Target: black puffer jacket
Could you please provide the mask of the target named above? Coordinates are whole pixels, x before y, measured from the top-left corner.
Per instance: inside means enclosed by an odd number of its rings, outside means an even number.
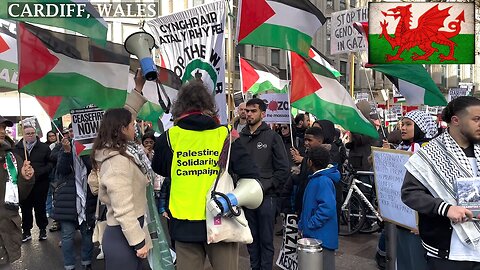
[[[75,177],[73,169],[73,153],[65,153],[62,148],[58,154],[56,178],[57,180],[53,205],[54,203],[54,209],[53,218],[57,221],[67,221],[78,222],[77,216],[76,199],[76,192]],[[92,228],[95,224],[95,213],[97,200],[97,196],[93,195],[87,185],[86,214],[87,224]],[[88,156],[82,156],[81,158],[87,169],[87,176],[90,172],[92,167]],[[83,180],[87,183],[87,177]]]

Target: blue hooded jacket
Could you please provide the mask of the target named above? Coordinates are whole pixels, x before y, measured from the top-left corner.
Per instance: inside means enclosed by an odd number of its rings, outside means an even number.
[[[309,176],[309,182],[306,188],[303,198],[303,206],[298,227],[302,232],[304,237],[319,239],[323,242],[322,246],[327,249],[334,250],[338,248],[338,230],[336,209],[335,188],[334,183],[339,182],[340,180],[340,174],[335,165],[334,166],[315,172],[313,175]]]

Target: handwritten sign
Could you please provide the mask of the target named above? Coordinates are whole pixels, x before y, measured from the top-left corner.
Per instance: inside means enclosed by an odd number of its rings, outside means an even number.
[[[350,52],[363,51],[367,50],[366,41],[363,37],[353,26],[353,22],[363,22],[368,21],[368,9],[365,7],[362,8],[352,9],[332,13],[331,16],[332,27],[331,34],[331,54],[349,53]]]
[[[299,216],[292,214],[287,214],[284,220],[284,234],[283,241],[278,258],[276,262],[277,266],[284,270],[298,270],[297,254],[296,252],[298,236],[298,225],[297,221]]]
[[[417,215],[415,211],[403,203],[401,199],[401,189],[406,172],[404,165],[411,156],[411,152],[378,148],[372,147],[374,166],[375,182],[377,194],[379,211],[382,217],[388,221],[409,229],[417,229]]]

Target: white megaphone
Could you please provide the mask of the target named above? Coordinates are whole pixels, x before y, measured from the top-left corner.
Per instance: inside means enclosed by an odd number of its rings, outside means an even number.
[[[261,204],[263,200],[263,189],[259,181],[255,179],[247,178],[243,178],[238,181],[237,186],[234,190],[227,194],[220,193],[218,192],[214,192],[214,197],[208,202],[207,209],[215,216],[221,215],[224,216],[239,216],[240,214],[239,207],[245,207],[249,209],[254,209],[258,208]]]
[[[151,55],[151,51],[155,46],[155,41],[152,35],[144,31],[138,32],[132,34],[125,40],[124,44],[125,50],[129,53],[137,56],[139,60],[144,78],[149,81],[153,81],[157,79],[157,69],[155,64]]]

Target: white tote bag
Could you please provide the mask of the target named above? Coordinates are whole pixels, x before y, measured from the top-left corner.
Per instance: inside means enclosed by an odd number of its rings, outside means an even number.
[[[207,244],[222,242],[236,242],[249,244],[253,242],[253,238],[244,213],[243,209],[240,208],[240,215],[237,217],[215,216],[206,209]],[[228,172],[228,165],[230,160],[231,142],[232,137],[231,132],[228,141],[228,149],[227,160],[225,168],[221,168],[219,176],[213,184],[206,196],[207,206],[212,197],[212,191],[214,191],[226,194],[232,191],[234,187],[233,179]]]

